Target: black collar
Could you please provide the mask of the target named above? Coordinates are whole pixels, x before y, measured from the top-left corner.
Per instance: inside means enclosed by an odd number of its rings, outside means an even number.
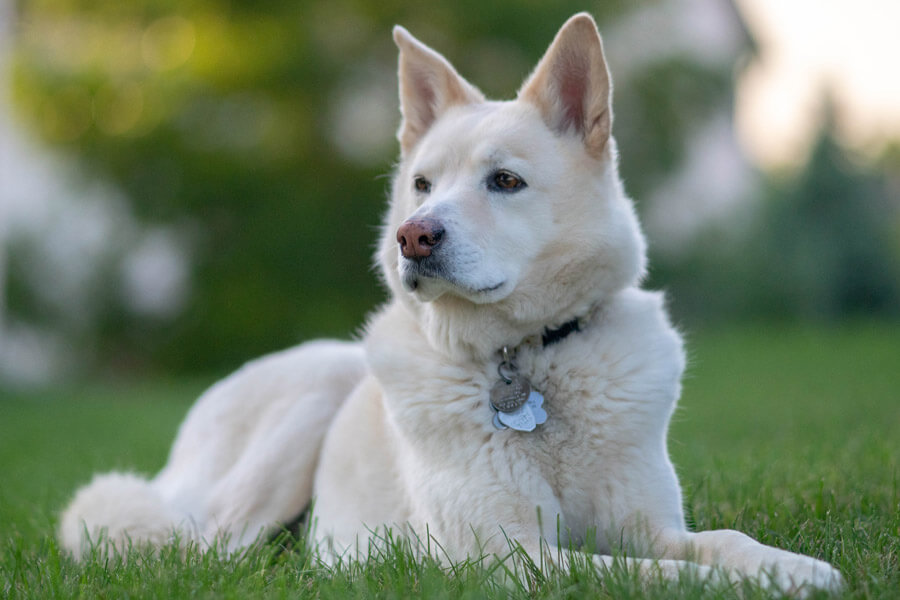
[[[567,322],[555,329],[544,328],[545,329],[542,335],[542,344],[544,348],[561,341],[573,333],[581,331],[579,320],[580,319],[576,318]]]

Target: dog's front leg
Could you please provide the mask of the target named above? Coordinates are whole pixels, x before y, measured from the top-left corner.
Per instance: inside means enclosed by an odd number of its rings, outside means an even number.
[[[723,568],[734,581],[748,577],[758,580],[761,585],[777,587],[781,592],[791,595],[802,596],[814,589],[837,591],[843,587],[842,575],[829,564],[811,557],[767,546],[738,531],[730,530],[715,530],[696,533],[670,530],[661,533],[656,540],[660,556],[667,559],[687,560]]]
[[[549,545],[545,542],[536,543],[522,544],[522,548],[528,555],[533,564],[545,572],[549,569],[557,568],[567,572],[575,564],[591,563],[602,574],[609,574],[610,571],[623,570],[627,573],[636,573],[642,581],[664,580],[675,581],[685,578],[715,586],[723,583],[720,572],[710,566],[679,559],[657,559],[589,554],[575,550],[571,550]]]

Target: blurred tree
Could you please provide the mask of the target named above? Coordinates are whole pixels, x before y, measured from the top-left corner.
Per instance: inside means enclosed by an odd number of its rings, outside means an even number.
[[[736,318],[830,321],[851,317],[871,316],[900,317],[900,199],[891,195],[888,179],[881,170],[852,162],[833,134],[833,119],[828,118],[804,170],[770,185],[765,202],[738,232],[712,229],[696,240],[682,259],[662,256],[656,263],[655,280],[668,282],[675,314],[694,325]]]
[[[190,291],[185,305],[170,314],[147,315],[122,296],[121,268],[113,263],[100,268],[94,282],[95,320],[78,339],[87,356],[94,347],[99,365],[154,365],[171,370],[230,367],[246,358],[317,335],[350,335],[383,295],[369,267],[391,164],[397,150],[391,135],[399,121],[394,90],[396,53],[388,32],[397,21],[446,54],[466,77],[493,97],[510,97],[568,15],[587,7],[603,27],[659,2],[495,1],[438,1],[423,5],[395,2],[269,0],[261,3],[230,0],[87,2],[75,0],[20,0],[12,85],[20,117],[46,142],[77,158],[87,174],[113,182],[128,200],[139,223],[178,239],[190,268]],[[617,80],[617,129],[628,188],[642,195],[680,166],[686,138],[712,106],[730,106],[732,59],[698,61],[694,55],[662,50]],[[8,309],[15,318],[52,327],[58,315],[42,308],[30,286],[27,243],[11,253]],[[657,30],[638,31],[628,42],[645,54],[673,29],[665,13]],[[607,51],[624,64],[630,50],[624,43]]]
[[[764,217],[767,245],[763,254],[771,270],[772,297],[781,305],[781,312],[816,318],[835,319],[848,316],[883,314],[900,315],[900,261],[892,238],[896,235],[900,208],[887,194],[887,181],[883,175],[854,166],[835,140],[829,125],[823,132],[815,147],[808,165],[795,184],[786,187],[777,202],[771,203]]]

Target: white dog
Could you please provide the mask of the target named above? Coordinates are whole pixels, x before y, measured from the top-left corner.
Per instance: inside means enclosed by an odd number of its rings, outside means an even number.
[[[364,558],[381,536],[429,533],[452,559],[507,551],[510,537],[538,562],[567,562],[572,554],[546,548],[583,546],[588,540],[606,554],[626,551],[634,568],[675,577],[682,568],[760,579],[792,593],[815,587],[839,589],[841,575],[825,562],[763,545],[736,531],[689,532],[685,526],[680,488],[666,450],[666,429],[677,399],[685,362],[681,339],[668,320],[661,295],[638,288],[645,266],[645,240],[617,173],[616,145],[612,136],[611,83],[595,23],[586,13],[569,19],[513,102],[489,102],[442,57],[397,26],[402,123],[398,133],[402,155],[377,257],[393,298],[370,319],[362,344],[315,342],[256,361],[207,391],[182,424],[167,466],[150,482],[130,474],[104,474],[80,491],[62,517],[61,538],[77,556],[100,535],[121,551],[130,542],[163,544],[175,535],[204,544],[245,545],[296,516],[315,498],[314,537],[324,555]],[[589,559],[608,567],[613,559],[597,554]]]

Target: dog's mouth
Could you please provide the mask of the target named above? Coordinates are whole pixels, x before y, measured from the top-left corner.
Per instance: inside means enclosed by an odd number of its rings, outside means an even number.
[[[401,280],[404,287],[408,292],[417,292],[425,279],[442,280],[451,283],[451,279],[445,269],[441,266],[433,261],[427,260],[414,261],[401,258],[400,267]]]
[[[415,262],[403,259],[400,267],[401,283],[406,291],[420,295],[424,300],[429,301],[435,299],[447,291],[474,300],[485,299],[483,297],[499,290],[506,284],[505,280],[485,285],[473,285],[458,278],[441,265],[427,260]]]

